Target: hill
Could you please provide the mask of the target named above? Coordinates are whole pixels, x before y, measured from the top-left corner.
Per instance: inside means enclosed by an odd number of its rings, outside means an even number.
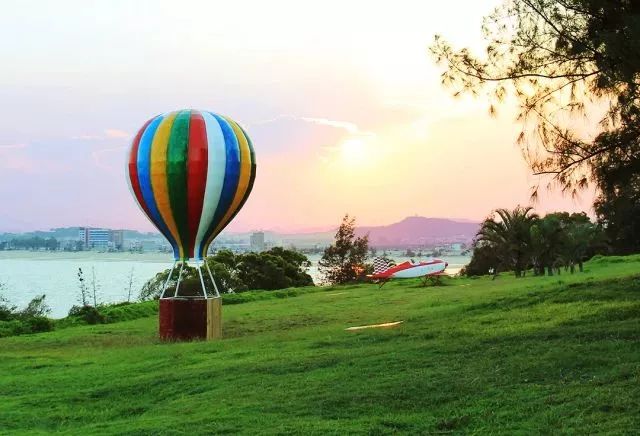
[[[640,256],[597,259],[586,264],[586,273],[551,277],[452,279],[443,287],[424,288],[416,281],[392,282],[380,291],[375,284],[337,287],[224,306],[224,341],[169,344],[158,343],[156,316],[108,325],[72,327],[49,333],[0,339],[0,433],[135,434],[366,434],[485,433],[522,434],[595,433],[631,434],[640,427]],[[405,321],[396,328],[345,331],[346,327],[391,321]]]
[[[433,245],[441,243],[463,242],[468,243],[472,240],[479,228],[479,224],[475,222],[442,218],[431,218],[416,216],[405,218],[399,222],[382,226],[359,226],[355,232],[359,235],[369,234],[370,245],[378,247],[399,247]],[[291,244],[303,248],[318,245],[327,245],[333,242],[336,230],[336,228],[328,230],[302,233],[291,233],[272,231],[265,231],[265,238],[267,242],[287,245]],[[248,241],[251,232],[235,233],[222,233],[221,240],[228,242]]]
[[[370,244],[376,246],[399,246],[431,244],[445,242],[470,242],[480,228],[478,223],[440,218],[430,218],[415,216],[408,217],[397,223],[384,226],[366,227],[359,227],[357,233],[361,235],[369,233]]]

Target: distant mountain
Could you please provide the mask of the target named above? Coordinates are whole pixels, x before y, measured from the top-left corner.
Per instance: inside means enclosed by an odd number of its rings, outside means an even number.
[[[356,233],[360,235],[369,234],[370,245],[376,246],[419,245],[449,242],[467,242],[472,240],[479,228],[479,223],[439,218],[430,218],[413,216],[396,223],[384,226],[359,227]]]
[[[370,245],[383,247],[388,246],[402,247],[406,246],[435,245],[442,243],[463,242],[471,242],[479,227],[479,223],[441,218],[430,218],[413,216],[396,223],[384,226],[372,226],[358,227],[355,232],[359,235],[369,234]],[[265,230],[265,240],[272,244],[294,245],[300,247],[324,246],[330,244],[333,240],[337,227],[328,226],[315,229],[307,229],[317,231],[295,232]],[[37,236],[46,238],[53,237],[60,240],[69,239],[78,239],[78,227],[66,227],[64,228],[54,228],[47,231],[37,231],[21,233],[0,233],[0,241],[16,238]],[[223,243],[241,243],[248,244],[249,238],[252,232],[223,232],[217,240]],[[124,240],[154,240],[163,239],[162,234],[155,232],[141,232],[134,230],[124,229]]]

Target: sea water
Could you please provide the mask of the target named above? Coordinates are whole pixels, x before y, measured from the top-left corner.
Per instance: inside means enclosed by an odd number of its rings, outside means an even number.
[[[45,302],[51,307],[50,317],[59,318],[66,316],[71,307],[80,303],[78,270],[82,269],[85,284],[92,297],[94,283],[97,290],[97,299],[99,303],[111,303],[127,301],[131,288],[131,300],[136,301],[143,285],[158,273],[170,268],[173,262],[172,257],[166,253],[112,253],[80,252],[74,253],[56,252],[0,251],[0,294],[12,304],[24,308],[33,297],[46,294]],[[447,273],[454,274],[470,260],[466,256],[444,256],[441,258],[449,263]],[[321,283],[317,265],[321,255],[310,255],[311,266],[308,271],[316,283]],[[389,257],[398,263],[409,259],[397,253],[389,253]]]

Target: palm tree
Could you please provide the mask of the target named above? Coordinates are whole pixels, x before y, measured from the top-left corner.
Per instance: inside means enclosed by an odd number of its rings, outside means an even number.
[[[544,275],[546,269],[549,276],[553,276],[553,268],[562,260],[561,258],[566,246],[566,237],[565,226],[557,214],[549,214],[543,218],[537,220],[531,227],[531,244],[534,268],[537,274]]]
[[[494,247],[503,264],[514,269],[515,277],[522,277],[531,257],[531,227],[538,219],[538,215],[532,212],[533,208],[517,206],[512,212],[506,209],[498,209],[488,218],[482,224],[477,236],[477,240]],[[498,219],[494,216],[498,214]]]

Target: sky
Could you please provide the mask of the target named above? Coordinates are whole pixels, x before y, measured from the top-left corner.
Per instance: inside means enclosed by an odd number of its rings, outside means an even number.
[[[442,34],[456,46],[482,50],[481,21],[499,1],[457,0],[438,2],[399,0],[392,2],[350,1],[237,1],[3,0],[0,22],[0,224],[0,231],[21,231],[69,226],[88,226],[154,230],[133,201],[125,178],[124,161],[132,137],[146,120],[159,113],[186,108],[205,109],[230,116],[244,126],[254,143],[258,168],[254,191],[228,231],[270,230],[303,231],[335,226],[346,212],[355,216],[361,225],[385,225],[411,215],[481,220],[494,208],[530,204],[531,187],[536,183],[515,142],[520,126],[515,122],[516,106],[503,106],[495,117],[488,116],[488,101],[454,97],[440,82],[441,70],[427,52],[435,33]],[[577,200],[555,191],[544,191],[534,207],[540,213],[556,210],[590,211],[593,194],[587,192]]]

